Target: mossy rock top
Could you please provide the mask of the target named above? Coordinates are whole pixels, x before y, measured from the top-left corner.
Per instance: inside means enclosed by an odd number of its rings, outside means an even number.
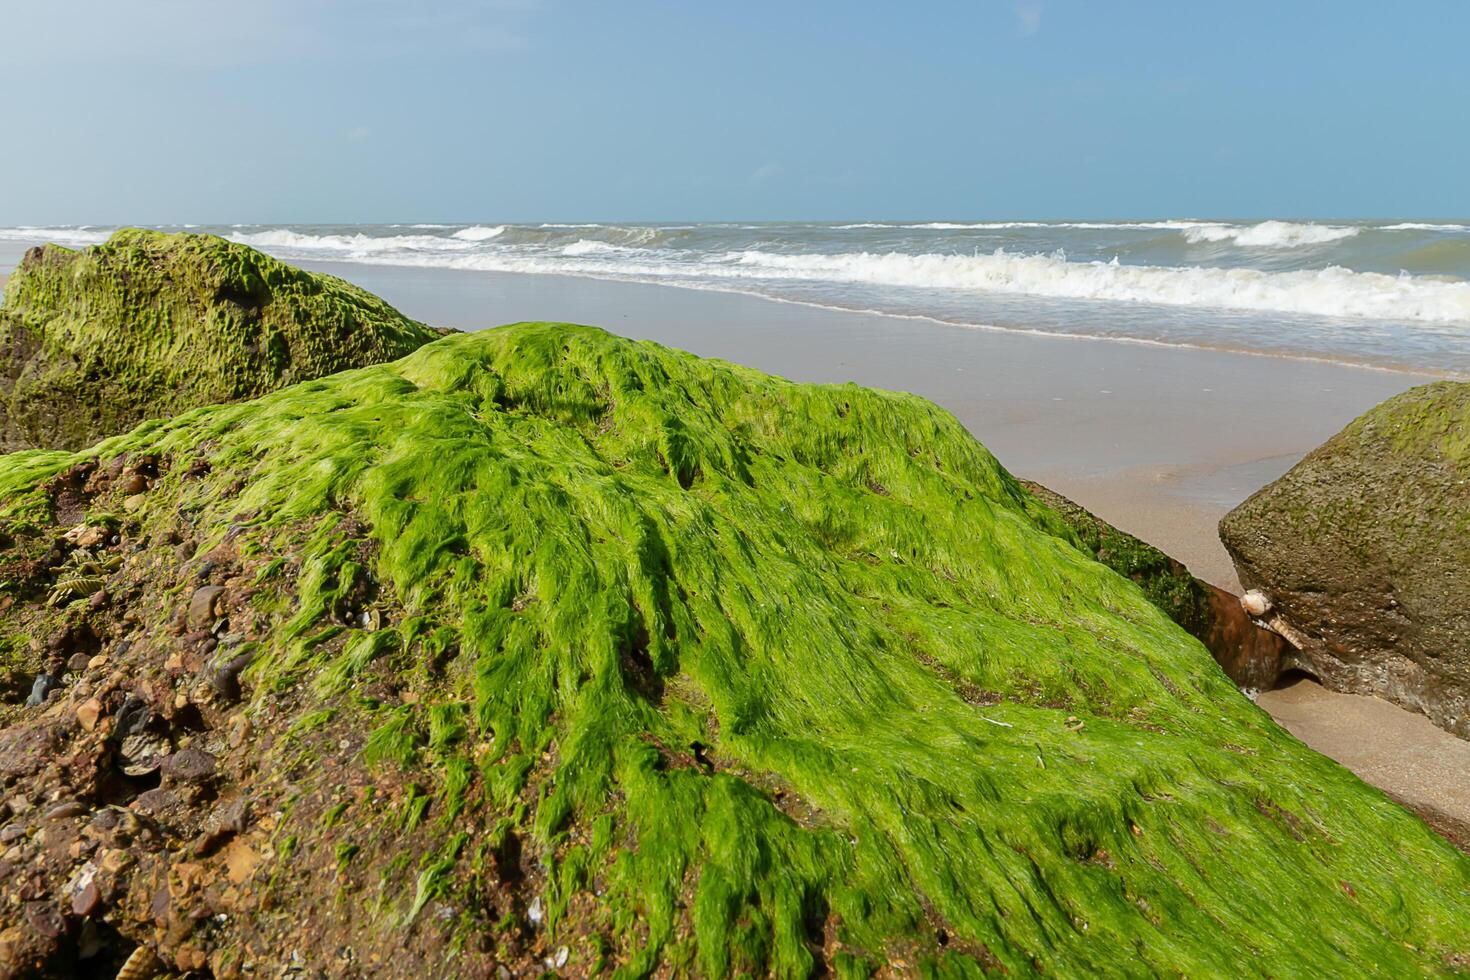
[[[1326,683],[1340,689],[1383,696],[1420,711],[1463,737],[1470,737],[1470,481],[1470,383],[1445,381],[1412,388],[1367,412],[1225,517],[1220,534],[1246,586],[1267,592],[1279,613],[1299,632],[1305,658]]]
[[[174,857],[139,852],[107,920],[173,959],[185,945],[233,968],[288,949],[330,974],[343,947],[385,976],[486,975],[496,964],[622,976],[772,974],[1325,976],[1446,972],[1470,955],[1470,861],[1380,793],[1286,734],[1233,687],[1206,651],[1128,581],[1073,547],[1074,536],[947,413],[916,397],[847,386],[808,386],[575,325],[523,324],[442,339],[405,358],[148,424],[81,454],[26,452],[0,458],[0,509],[13,627],[91,637],[115,659],[82,679],[106,713],[147,701],[171,739],[217,755],[221,799],[241,792],[271,821],[192,861],[230,888],[171,886],[166,922],[151,920]],[[42,598],[62,587],[22,558],[55,542],[58,527],[104,523],[118,564],[100,568],[112,605]],[[42,739],[44,723],[13,709],[0,758],[41,743],[86,759],[76,725]],[[13,795],[73,777],[38,759],[8,763]],[[163,833],[186,842],[205,819],[160,809]],[[216,683],[244,663],[242,702]]]
[[[362,289],[331,276],[299,270],[245,246],[214,236],[128,229],[115,233],[106,243],[76,251],[53,245],[30,250],[7,282],[0,317],[0,448],[80,448],[109,435],[121,434],[146,418],[163,417],[200,405],[249,398],[304,380],[405,355],[438,335]]]

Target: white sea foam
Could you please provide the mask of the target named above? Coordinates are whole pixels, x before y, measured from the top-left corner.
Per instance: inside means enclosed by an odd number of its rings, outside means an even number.
[[[869,222],[838,225],[843,230],[874,229],[957,231],[1057,230],[1132,231],[1180,231],[1189,244],[1226,243],[1249,248],[1291,248],[1325,243],[1355,236],[1364,229],[1360,226],[1338,226],[1270,220],[1253,224],[1243,224],[1182,219],[1178,220],[1093,222],[1083,221],[1017,221],[893,223]],[[1429,230],[1441,226],[1417,226]],[[1407,228],[1412,226],[1402,225],[1394,228]]]
[[[561,248],[561,254],[569,257],[602,255],[606,256],[619,255],[647,255],[650,250],[628,247],[599,241],[584,239],[580,239]]]
[[[1247,268],[1171,267],[1124,265],[1118,262],[1073,262],[1060,254],[1024,255],[999,251],[989,254],[964,255],[855,253],[831,255],[781,255],[752,250],[727,256],[726,265],[738,275],[796,278],[905,287],[962,289],[1074,299],[1097,299],[1166,305],[1336,316],[1470,323],[1470,283],[1352,271],[1340,267],[1288,272],[1271,272]]]
[[[232,240],[266,250],[283,250],[311,255],[319,253],[323,256],[349,258],[387,255],[403,252],[460,252],[473,249],[477,242],[429,235],[408,235],[376,236],[359,233],[348,235],[334,234],[320,235],[298,232],[287,229],[272,229],[258,232],[237,232],[227,236]]]
[[[1442,223],[1404,222],[1390,225],[1377,226],[1375,230],[1390,231],[1426,231],[1450,233],[1470,233],[1470,224],[1458,223]]]
[[[506,230],[506,225],[488,226],[476,226],[465,227],[455,232],[452,237],[464,241],[477,242],[490,240],[503,234]]]
[[[1206,226],[1225,226],[1190,220],[1171,220],[1167,221],[1135,222],[1119,221],[1115,222],[1017,221],[954,222],[937,221],[916,223],[868,222],[837,225],[836,228],[845,230],[866,229],[955,230],[1004,230],[1027,229],[1045,230],[1049,229],[1068,230],[1181,230]]]
[[[758,282],[794,281],[994,293],[1076,300],[1101,300],[1166,306],[1408,321],[1470,324],[1470,282],[1354,271],[1339,267],[1278,272],[1246,268],[1171,267],[1068,260],[1063,253],[1025,254],[1002,251],[966,255],[885,253],[785,254],[757,250],[704,254],[623,247],[585,239],[552,252],[514,248],[452,254],[399,250],[356,254],[356,260],[398,265],[433,266],[473,270],[586,275],[711,286],[740,281],[759,289]]]
[[[86,245],[104,242],[112,232],[88,226],[56,227],[22,226],[18,227],[0,229],[0,240],[17,241],[37,241],[52,242],[64,245]]]
[[[744,226],[701,226],[692,236],[675,226],[582,225],[583,231],[557,232],[562,227],[451,225],[436,233],[411,227],[324,230],[258,226],[223,230],[233,239],[287,258],[496,271],[566,274],[666,282],[715,289],[735,288],[780,297],[817,292],[882,304],[884,288],[907,290],[899,303],[912,305],[921,290],[934,290],[935,309],[961,309],[967,294],[1044,297],[1082,302],[1101,301],[1172,307],[1374,319],[1401,324],[1419,322],[1426,337],[1440,323],[1445,336],[1463,336],[1470,325],[1470,282],[1444,274],[1412,276],[1353,270],[1329,263],[1350,263],[1354,245],[1324,255],[1311,249],[1289,253],[1299,245],[1331,242],[1380,231],[1470,231],[1467,225],[1424,226],[1411,222],[1384,226],[1267,221],[1253,224],[1197,220],[1146,222],[990,222],[961,227],[1037,229],[1121,229],[1182,232],[1181,240],[1280,250],[1275,269],[1261,268],[1248,251],[1234,253],[1258,268],[1085,261],[1054,247],[1075,242],[1085,256],[1109,256],[1114,237],[1071,232],[1002,238],[1005,248],[953,254],[956,244],[975,240],[962,233],[944,236],[954,222],[907,224],[876,222],[819,228],[932,228],[941,235],[934,244],[897,252],[877,243],[886,237],[854,234],[850,248],[813,251],[821,239],[800,225],[762,226],[759,235],[744,234]],[[104,241],[111,232],[103,227],[0,228],[2,241],[52,240],[75,246]],[[1150,255],[1170,253],[1150,243]]]
[[[1184,238],[1192,244],[1229,242],[1240,247],[1261,248],[1292,248],[1326,243],[1356,236],[1363,230],[1361,226],[1337,226],[1269,220],[1247,226],[1216,224],[1201,224],[1183,229]]]

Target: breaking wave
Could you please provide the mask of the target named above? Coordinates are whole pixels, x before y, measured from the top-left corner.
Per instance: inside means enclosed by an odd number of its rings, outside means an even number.
[[[1085,333],[1351,357],[1360,363],[1413,363],[1437,370],[1470,369],[1470,223],[1449,219],[1406,221],[1242,221],[1184,218],[1110,221],[879,221],[807,223],[618,224],[594,223],[207,226],[203,228],[292,261],[326,261],[494,272],[554,274],[659,283],[752,294],[848,309],[866,309],[976,324],[1001,324],[1049,333]],[[15,263],[24,245],[47,240],[77,247],[104,241],[112,228],[81,225],[0,228],[0,262]]]
[[[506,231],[506,225],[490,226],[480,226],[476,225],[460,229],[453,233],[452,237],[459,240],[474,242],[488,241],[501,235]]]
[[[1245,268],[1132,266],[1116,262],[1073,262],[1061,254],[1021,255],[999,251],[986,255],[890,254],[782,255],[749,251],[734,256],[731,266],[740,275],[794,277],[893,286],[977,290],[1072,299],[1095,299],[1155,304],[1334,316],[1385,318],[1447,322],[1470,321],[1470,283],[1350,271],[1341,267],[1274,273]]]
[[[1336,266],[1313,270],[1271,271],[1250,268],[1180,267],[1123,264],[1118,261],[1074,261],[1063,253],[1027,254],[1003,251],[974,254],[837,253],[788,254],[752,249],[711,254],[626,246],[582,238],[553,250],[516,248],[446,254],[444,248],[406,248],[408,241],[365,247],[359,236],[307,236],[307,251],[335,250],[339,257],[384,263],[493,271],[589,275],[697,285],[739,280],[750,283],[787,281],[1111,301],[1162,306],[1427,322],[1470,323],[1470,282],[1433,277],[1359,272]],[[291,233],[273,232],[264,236],[236,236],[247,243],[288,245]]]
[[[1271,220],[1248,226],[1202,225],[1183,229],[1184,238],[1192,244],[1226,242],[1242,247],[1253,248],[1294,248],[1307,245],[1317,245],[1357,236],[1363,230],[1362,226],[1336,226]]]

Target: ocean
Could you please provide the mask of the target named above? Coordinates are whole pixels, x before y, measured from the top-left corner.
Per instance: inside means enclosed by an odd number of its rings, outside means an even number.
[[[1077,335],[1261,353],[1470,377],[1470,220],[1244,221],[1182,219],[1125,221],[877,221],[810,223],[655,223],[288,225],[187,226],[231,238],[285,259],[634,280],[689,288],[750,293],[785,301],[935,320],[960,327]],[[0,228],[0,242],[54,241],[76,247],[106,239],[110,226]]]

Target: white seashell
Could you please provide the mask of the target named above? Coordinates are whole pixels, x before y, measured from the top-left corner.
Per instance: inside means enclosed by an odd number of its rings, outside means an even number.
[[[1272,603],[1269,597],[1262,591],[1253,589],[1246,592],[1240,599],[1242,607],[1250,616],[1258,618],[1268,614],[1272,608]]]

